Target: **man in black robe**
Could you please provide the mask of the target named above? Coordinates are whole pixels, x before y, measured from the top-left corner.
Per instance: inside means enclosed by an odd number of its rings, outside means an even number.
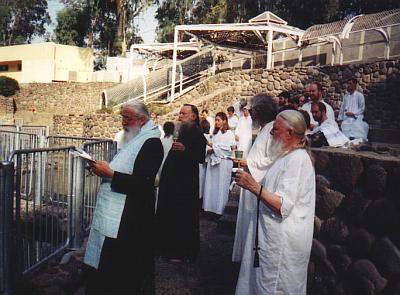
[[[181,124],[177,141],[173,144],[164,164],[161,174],[160,180],[156,220],[157,224],[158,252],[162,257],[171,261],[180,261],[185,260],[194,261],[197,257],[200,247],[199,224],[199,163],[203,163],[205,159],[205,152],[206,141],[201,131],[199,124],[199,114],[196,107],[186,103],[181,109],[179,115],[179,120]]]
[[[155,137],[159,134],[158,127],[149,120],[149,114],[147,108],[139,101],[125,104],[122,110],[122,124],[126,133],[124,146],[119,152],[120,157],[124,149],[137,149],[138,153],[132,164],[133,168],[132,173],[128,174],[112,170],[112,163],[118,156],[116,155],[110,165],[104,161],[97,161],[91,165],[91,170],[105,181],[111,181],[111,191],[126,195],[125,203],[119,225],[117,237],[113,238],[106,236],[101,249],[100,261],[97,268],[90,268],[85,294],[154,294],[154,219],[155,203],[154,180],[163,158],[163,149],[160,139]],[[121,166],[129,166],[129,151],[126,157],[122,155]],[[142,137],[145,132],[153,132],[151,136]],[[91,241],[89,237],[87,252]],[[134,144],[135,139],[139,144]]]

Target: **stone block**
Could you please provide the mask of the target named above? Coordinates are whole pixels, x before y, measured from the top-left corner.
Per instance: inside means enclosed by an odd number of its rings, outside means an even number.
[[[331,161],[335,163],[330,169],[334,181],[338,190],[347,193],[352,191],[358,181],[364,170],[363,164],[360,158],[353,154],[331,154]]]
[[[399,217],[398,210],[392,200],[382,198],[371,202],[365,211],[363,216],[363,220],[368,230],[375,235],[381,236],[386,235],[399,229]]]
[[[333,245],[335,244],[331,245],[328,245],[326,248],[327,252],[327,256],[329,260],[332,264],[335,269],[336,273],[339,275],[343,275],[347,270],[352,261],[352,259],[348,256],[346,252],[345,247],[338,245]]]
[[[378,271],[375,266],[370,260],[366,259],[361,259],[354,262],[345,273],[343,284],[345,290],[347,294],[357,294],[374,295],[381,294],[385,288],[388,282]]]
[[[340,218],[336,216],[328,219],[324,221],[321,227],[320,238],[329,243],[339,244],[343,244],[346,240],[349,235],[350,234],[347,226],[344,221]]]
[[[381,166],[376,164],[372,164],[374,165],[369,166],[364,173],[364,195],[369,199],[377,199],[383,196],[385,192],[387,181],[387,173],[385,169]]]
[[[361,258],[368,257],[370,253],[373,244],[375,240],[375,237],[369,233],[366,229],[362,228],[358,229],[355,229],[348,238],[346,242],[348,254],[352,256],[354,258]]]
[[[388,237],[384,237],[377,240],[374,244],[372,248],[372,258],[377,268],[381,274],[385,277],[389,279],[400,280],[400,251],[392,241]]]

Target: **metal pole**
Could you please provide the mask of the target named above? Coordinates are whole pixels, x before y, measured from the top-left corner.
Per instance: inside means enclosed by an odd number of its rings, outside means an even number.
[[[272,30],[268,30],[268,42],[267,59],[267,69],[271,69],[273,68],[272,59],[272,48],[273,36],[273,32]]]
[[[172,73],[171,90],[171,95],[170,100],[171,102],[174,100],[175,92],[176,72],[177,58],[177,50],[178,36],[179,32],[177,28],[178,27],[175,27],[174,32],[174,38],[173,57]]]
[[[183,68],[181,64],[179,65],[180,71],[180,93],[182,93],[183,87]]]
[[[77,157],[73,161],[75,165],[73,170],[72,181],[75,185],[72,191],[76,193],[69,196],[69,205],[70,209],[69,212],[70,216],[69,221],[70,219],[69,234],[69,247],[72,249],[78,249],[81,247],[83,239],[83,220],[84,198],[85,172],[85,162],[81,158]]]
[[[16,276],[16,267],[17,263],[15,260],[16,256],[14,251],[12,226],[13,218],[13,198],[14,164],[11,162],[0,162],[0,293],[4,295],[8,295],[12,294]]]

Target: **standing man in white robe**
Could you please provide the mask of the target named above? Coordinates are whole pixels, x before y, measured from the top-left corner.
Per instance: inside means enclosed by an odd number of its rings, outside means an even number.
[[[242,106],[241,110],[243,114],[239,119],[235,132],[236,141],[238,141],[238,144],[237,149],[241,151],[243,151],[243,158],[246,158],[251,146],[252,142],[252,120],[250,115],[249,112],[247,104],[243,106]]]
[[[205,177],[205,181],[203,195],[203,207],[204,211],[207,211],[222,215],[229,196],[229,189],[233,164],[232,160],[228,158],[232,152],[231,146],[236,144],[233,132],[229,129],[228,120],[226,114],[222,112],[216,113],[215,122],[215,128],[212,140],[212,146],[206,153],[210,155],[207,159],[207,169]]]
[[[326,108],[326,112],[328,119],[335,121],[335,115],[332,106],[331,106],[327,103],[326,103],[322,97],[322,85],[318,82],[314,82],[309,85],[308,89],[311,100],[303,105],[302,109],[307,111],[310,117],[310,129],[312,130],[313,128],[318,126],[318,122],[314,120],[311,111],[311,106],[313,102],[318,103],[316,102],[321,102],[325,104]]]
[[[294,110],[287,110],[278,114],[271,132],[273,138],[270,147],[272,154],[277,157],[273,164],[269,167],[262,182],[258,182],[248,173],[239,171],[235,177],[235,181],[242,187],[252,192],[260,200],[258,204],[259,219],[255,213],[250,224],[236,289],[236,295],[265,294],[305,295],[307,284],[307,270],[312,245],[315,204],[315,174],[311,159],[308,152],[308,144],[305,133],[306,127],[303,115],[299,112]]]
[[[239,118],[235,113],[234,108],[235,107],[231,106],[227,108],[228,125],[229,125],[230,130],[232,130],[234,132],[237,126]]]
[[[272,162],[272,161],[269,149],[271,136],[270,134],[273,124],[273,120],[275,119],[278,109],[277,105],[273,98],[265,94],[258,94],[251,99],[250,104],[250,111],[254,127],[260,127],[259,131],[246,160],[240,160],[241,167],[246,167],[255,180],[259,182],[265,175],[267,168]],[[257,206],[256,196],[249,191],[241,188],[239,203],[236,225],[234,243],[233,248],[232,261],[241,261],[245,243],[251,218],[253,216]]]
[[[339,124],[341,125],[342,132],[348,137],[352,140],[360,138],[363,139],[367,139],[369,127],[367,123],[363,121],[365,108],[365,100],[364,96],[361,92],[357,91],[357,80],[354,78],[352,78],[347,81],[347,92],[343,99],[338,117]]]

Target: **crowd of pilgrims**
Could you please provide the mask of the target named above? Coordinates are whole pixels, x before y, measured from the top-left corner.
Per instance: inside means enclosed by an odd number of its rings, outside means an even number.
[[[103,188],[100,192],[96,208],[85,256],[85,263],[97,269],[89,276],[86,294],[107,294],[103,282],[113,290],[116,280],[122,291],[124,283],[134,285],[137,290],[141,289],[146,279],[146,274],[154,274],[153,254],[171,262],[196,261],[200,248],[199,215],[201,209],[217,218],[223,214],[229,197],[229,190],[236,184],[241,187],[234,243],[232,251],[232,261],[242,261],[236,290],[236,294],[305,294],[307,266],[311,248],[315,200],[315,174],[308,151],[309,146],[347,147],[367,140],[368,124],[364,121],[365,101],[363,94],[357,91],[357,80],[352,78],[347,81],[347,92],[343,98],[340,109],[336,116],[330,104],[323,99],[321,83],[314,82],[307,86],[301,95],[294,95],[285,91],[273,98],[265,94],[257,94],[249,100],[241,99],[225,110],[217,112],[212,116],[205,108],[200,113],[195,105],[185,104],[181,107],[177,123],[165,122],[161,128],[156,114],[149,114],[147,107],[139,102],[128,104],[122,108],[121,116],[124,129],[133,129],[135,135],[129,140],[123,139],[129,132],[118,132],[115,137],[119,151],[110,164],[100,160],[91,165],[91,170],[97,175],[104,177]],[[120,264],[135,262],[135,283],[123,272],[118,272]],[[129,195],[124,206],[116,192]],[[267,206],[260,205],[260,199]],[[122,223],[115,218],[116,213]],[[281,274],[281,265],[285,270]]]
[[[206,108],[202,110],[200,116],[200,128],[207,142],[205,152],[205,161],[199,165],[199,197],[202,201],[202,210],[214,213],[218,215],[222,215],[229,196],[229,190],[233,188],[232,173],[232,168],[238,164],[233,161],[237,155],[234,151],[242,151],[241,158],[247,159],[255,137],[258,127],[252,119],[250,105],[246,99],[242,99],[227,108],[225,112],[221,111],[212,116]],[[336,120],[332,106],[322,98],[322,87],[320,83],[316,82],[307,85],[302,94],[294,95],[287,91],[280,92],[276,99],[278,113],[287,110],[296,110],[301,112],[307,125],[307,134],[311,146],[316,147],[328,146],[339,147],[347,147],[351,143],[356,144],[367,141],[368,125],[363,119],[365,108],[364,95],[356,90],[357,80],[352,78],[347,81],[347,91]],[[162,127],[159,125],[164,152],[164,162],[178,132],[179,126],[168,120]],[[158,116],[152,112],[153,121],[158,122]],[[162,166],[155,182],[158,183]]]

